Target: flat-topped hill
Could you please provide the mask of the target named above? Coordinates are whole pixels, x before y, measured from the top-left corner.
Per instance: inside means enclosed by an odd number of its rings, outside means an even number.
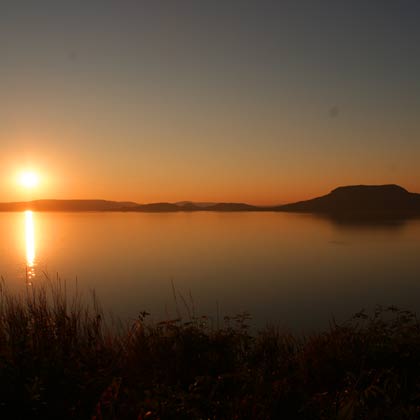
[[[375,216],[407,216],[420,214],[420,194],[410,193],[405,189],[397,185],[389,184],[391,185],[360,185],[339,187],[333,190],[327,195],[308,200],[277,207],[276,209],[280,211],[303,212],[323,213],[328,214],[364,216],[364,215]]]

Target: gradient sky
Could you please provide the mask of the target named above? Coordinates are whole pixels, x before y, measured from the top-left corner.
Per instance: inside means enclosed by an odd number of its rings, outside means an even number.
[[[0,1],[0,201],[42,198],[101,198],[142,202],[187,200],[240,201],[261,204],[280,203],[320,195],[339,185],[366,183],[396,183],[420,193],[420,2],[416,0],[323,1],[309,0],[262,1],[102,0]],[[38,190],[28,193],[16,186],[16,173],[25,168],[38,169],[43,181]]]

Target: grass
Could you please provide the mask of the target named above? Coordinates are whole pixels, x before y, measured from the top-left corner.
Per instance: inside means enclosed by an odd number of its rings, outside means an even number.
[[[0,293],[0,419],[164,419],[416,419],[420,417],[420,324],[413,313],[393,308],[380,308],[368,317],[363,311],[341,325],[332,324],[328,330],[305,337],[291,335],[273,327],[251,334],[247,325],[248,317],[244,314],[225,319],[223,325],[215,329],[206,317],[191,317],[187,320],[177,319],[159,323],[147,323],[147,313],[140,313],[137,320],[117,330],[106,325],[95,296],[89,303],[76,293],[70,299],[62,282],[57,282],[41,288],[28,288],[27,295],[13,296],[2,287]]]

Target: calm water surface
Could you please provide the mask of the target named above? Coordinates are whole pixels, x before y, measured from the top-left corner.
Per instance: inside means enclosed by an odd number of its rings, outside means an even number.
[[[420,312],[420,220],[388,225],[345,225],[308,215],[277,213],[181,213],[153,214],[131,213],[35,213],[0,213],[0,272],[11,290],[25,289],[27,280],[34,285],[45,283],[45,274],[55,278],[57,273],[71,285],[77,276],[79,288],[96,291],[105,309],[125,319],[135,318],[142,309],[151,312],[156,320],[177,316],[171,282],[197,314],[207,314],[215,317],[247,311],[251,313],[256,326],[272,323],[298,330],[325,327],[332,316],[341,321],[363,308],[394,304]],[[182,299],[178,298],[178,305],[182,311]]]

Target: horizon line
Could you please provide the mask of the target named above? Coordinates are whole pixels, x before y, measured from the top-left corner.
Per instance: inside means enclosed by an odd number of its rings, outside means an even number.
[[[140,202],[129,200],[117,200],[102,198],[41,198],[29,200],[15,201],[0,201],[0,204],[28,204],[41,201],[98,201],[116,203],[125,203],[139,206],[157,204],[172,204],[181,206],[181,203],[200,204],[211,206],[211,205],[224,204],[239,204],[262,208],[267,208],[297,203],[303,201],[310,200],[314,198],[321,197],[319,196],[310,196],[312,197],[296,200],[298,201],[286,202],[279,202],[275,204],[251,204],[250,202],[240,201],[225,201],[189,200],[165,201]],[[414,193],[399,185],[394,183],[389,183],[387,184],[351,184],[339,186],[332,189],[321,196],[332,193],[334,191],[341,188],[356,187],[391,187],[389,186],[397,187],[404,190],[409,193]],[[414,194],[418,194],[416,191]]]

